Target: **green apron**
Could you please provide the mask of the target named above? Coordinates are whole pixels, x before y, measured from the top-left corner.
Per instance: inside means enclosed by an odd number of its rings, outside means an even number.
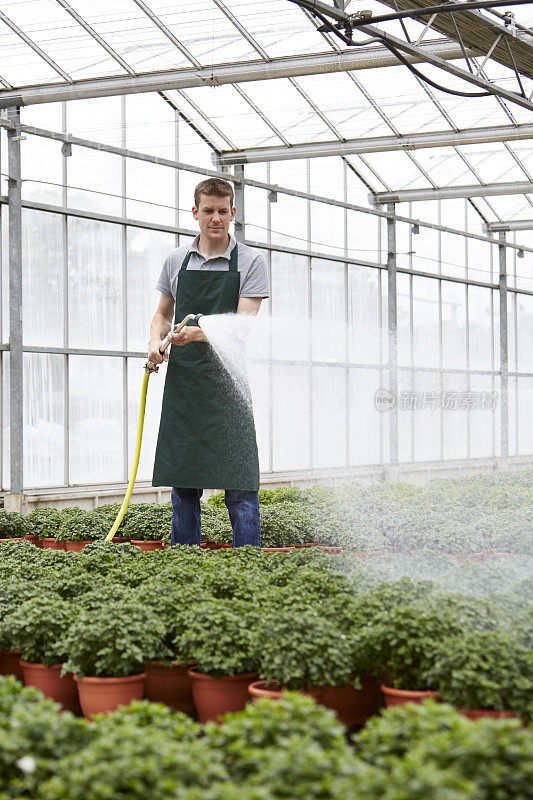
[[[208,342],[191,342],[183,346],[171,346],[164,390],[152,485],[185,488],[237,489],[257,491],[259,487],[259,470],[257,444],[250,393],[246,386],[246,400],[237,388]],[[175,323],[180,322],[189,313],[210,315],[236,312],[239,298],[240,276],[237,267],[237,244],[231,253],[228,271],[213,271],[187,270],[190,252],[186,255],[180,270],[175,303]]]

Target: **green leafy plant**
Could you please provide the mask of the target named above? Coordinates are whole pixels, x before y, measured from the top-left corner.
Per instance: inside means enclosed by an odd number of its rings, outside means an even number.
[[[72,672],[79,677],[89,676],[98,677],[121,677],[141,673],[145,661],[162,659],[170,655],[164,644],[165,632],[164,625],[152,610],[143,606],[137,599],[105,603],[89,612],[83,609],[62,642],[63,646],[69,657],[64,664],[64,671]]]
[[[405,764],[410,762],[413,786],[416,776],[422,777],[422,763],[435,772],[453,770],[456,778],[472,784],[476,798],[505,798],[511,800],[525,800],[533,784],[533,731],[522,727],[518,720],[483,720],[472,722],[448,705],[428,701],[419,705],[410,704],[385,710],[379,717],[374,717],[355,738],[354,743],[361,758],[374,767],[397,789],[401,772],[405,775]]]
[[[32,533],[32,526],[27,517],[17,512],[7,512],[0,509],[0,539],[19,538]]]
[[[226,507],[211,506],[207,503],[202,503],[201,508],[201,537],[203,542],[232,543],[233,534],[231,525]]]
[[[0,788],[0,792],[7,790],[6,798],[40,798],[40,791],[43,781],[55,774],[62,759],[68,754],[83,750],[96,734],[83,719],[76,718],[69,712],[62,712],[58,704],[49,699],[45,700],[40,692],[30,687],[25,688],[13,678],[0,676]]]
[[[61,512],[61,524],[55,536],[56,540],[63,542],[70,541],[74,542],[85,541],[93,541],[103,537],[107,531],[101,519],[96,516],[93,511],[86,511],[80,508],[73,507],[65,509]]]
[[[243,674],[256,671],[257,662],[252,643],[252,631],[255,621],[255,610],[244,604],[226,602],[212,598],[201,601],[184,613],[185,617],[183,629],[174,639],[174,650],[178,659],[185,661],[197,661],[197,671],[209,674],[216,678],[226,675]]]
[[[257,657],[260,664],[260,676],[268,681],[275,681],[280,685],[289,689],[305,689],[327,686],[342,686],[349,680],[352,673],[351,648],[348,638],[332,621],[309,609],[284,610],[283,616],[271,611],[264,614],[254,634]]]
[[[439,694],[446,702],[468,709],[510,710],[531,720],[533,709],[533,652],[519,643],[514,637],[501,631],[470,631],[465,634],[441,642],[434,649],[434,663],[428,670],[429,680],[437,687]]]
[[[385,682],[399,689],[417,690],[436,689],[435,679],[430,670],[435,658],[434,654],[440,641],[460,632],[460,622],[454,615],[451,609],[440,609],[435,607],[425,598],[408,603],[401,603],[391,608],[384,610],[374,622],[372,633],[378,643],[378,658],[377,665],[384,667],[387,675]]]
[[[43,507],[35,509],[26,517],[31,526],[31,533],[35,534],[41,539],[48,537],[55,538],[60,528],[62,520],[61,511],[56,508]]]
[[[29,662],[41,663],[48,667],[61,663],[66,659],[67,652],[63,643],[65,634],[74,623],[77,611],[74,605],[51,594],[42,594],[25,601],[15,610],[6,617],[2,624],[5,634],[21,653],[22,659]]]
[[[55,776],[42,786],[39,800],[101,800],[105,798],[136,800],[167,800],[171,797],[181,797],[188,787],[207,787],[212,783],[228,780],[222,754],[211,750],[202,740],[186,741],[174,741],[165,730],[138,727],[132,718],[131,723],[112,727],[105,726],[94,740],[80,752],[67,756],[58,765]]]
[[[194,741],[199,735],[201,731],[201,726],[184,713],[175,711],[161,703],[155,703],[144,700],[134,700],[127,706],[122,706],[110,713],[106,714],[96,715],[94,719],[98,726],[99,731],[114,731],[119,732],[123,728],[127,728],[135,725],[139,730],[139,735],[142,736],[144,730],[159,731],[165,734],[171,739],[177,741]]]
[[[129,517],[122,530],[122,535],[126,538],[134,540],[162,540],[165,531],[170,531],[172,513],[171,504],[139,503],[132,506]]]

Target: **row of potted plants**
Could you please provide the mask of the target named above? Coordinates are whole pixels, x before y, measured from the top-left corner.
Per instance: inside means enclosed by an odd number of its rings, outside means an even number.
[[[492,553],[533,553],[533,471],[499,473],[442,481],[433,481],[423,486],[387,483],[370,486],[355,484],[331,487],[320,485],[304,489],[292,487],[260,491],[262,543],[265,548],[278,548],[312,543],[363,552],[381,552],[393,549],[409,553],[422,549],[455,554],[477,554],[479,558]],[[0,512],[0,540],[33,536],[50,547],[78,549],[87,542],[105,538],[119,511],[119,504],[109,504],[89,512],[76,508],[38,508],[26,517],[14,513]],[[170,539],[171,504],[134,503],[130,505],[118,532],[117,540],[156,542],[151,548],[160,547]],[[202,542],[228,546],[232,540],[232,531],[222,492],[202,503]]]
[[[203,719],[214,718],[237,701],[222,698],[214,708],[205,710],[203,697],[230,688],[243,707],[250,683],[257,679],[289,689],[320,692],[322,701],[332,706],[347,725],[361,724],[379,705],[378,681],[384,690],[435,691],[443,699],[468,710],[510,712],[528,719],[531,712],[531,619],[511,584],[506,595],[489,599],[447,592],[432,582],[411,579],[383,580],[380,569],[346,556],[331,558],[315,549],[295,551],[288,557],[264,556],[252,547],[207,554],[195,547],[178,547],[156,553],[148,560],[134,546],[94,543],[79,555],[39,550],[21,541],[0,549],[0,651],[20,651],[24,663],[38,665],[42,676],[59,675],[76,703],[75,683],[82,694],[99,683],[100,708],[110,707],[103,694],[122,677],[142,697],[147,671],[152,670],[152,686],[166,674],[171,681],[191,677],[196,706]],[[487,584],[488,565],[469,564],[465,575],[478,570]]]
[[[481,800],[524,800],[531,795],[531,765],[533,761],[533,732],[515,720],[483,720],[473,723],[449,706],[432,703],[385,710],[350,741],[330,710],[317,706],[311,698],[288,692],[278,701],[261,699],[235,714],[227,714],[217,725],[211,722],[203,726],[159,704],[140,701],[89,723],[66,712],[31,688],[24,688],[13,679],[0,679],[0,756],[0,782],[5,798],[23,797],[32,800],[100,800],[104,797],[115,798],[167,800],[172,797],[188,800],[371,800]]]

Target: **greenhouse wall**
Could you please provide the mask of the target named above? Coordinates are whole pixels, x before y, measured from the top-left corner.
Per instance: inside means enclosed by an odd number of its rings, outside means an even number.
[[[251,347],[250,373],[263,478],[334,474],[371,466],[480,461],[491,464],[502,457],[500,361],[500,245],[482,234],[480,218],[467,200],[396,204],[395,218],[368,206],[368,188],[340,157],[246,165],[244,177],[264,186],[245,186],[245,241],[262,249],[269,268],[271,299],[263,303]],[[22,143],[23,261],[24,489],[123,483],[129,474],[137,425],[138,402],[150,321],[158,300],[154,286],[165,257],[173,247],[190,241],[195,232],[189,207],[200,173],[79,146],[63,147],[61,141],[27,133]],[[21,109],[22,123],[206,169],[211,165],[211,150],[159,95],[146,94]],[[505,244],[508,293],[508,456],[518,458],[533,455],[533,433],[528,414],[533,402],[533,235],[512,233]],[[9,394],[9,296],[7,230],[6,133],[0,139],[2,256],[2,490],[10,489]],[[150,481],[164,379],[161,374],[151,379],[139,480]],[[391,233],[396,239],[397,371],[390,359],[389,267]],[[376,396],[394,389],[390,369],[397,375],[394,416],[380,405]]]

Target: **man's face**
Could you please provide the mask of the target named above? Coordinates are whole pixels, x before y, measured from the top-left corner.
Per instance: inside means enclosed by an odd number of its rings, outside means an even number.
[[[231,207],[230,198],[202,194],[200,197],[200,202],[198,207],[194,206],[192,210],[194,219],[198,221],[202,236],[214,242],[219,242],[223,240],[227,237],[230,223],[234,218],[236,209]]]

